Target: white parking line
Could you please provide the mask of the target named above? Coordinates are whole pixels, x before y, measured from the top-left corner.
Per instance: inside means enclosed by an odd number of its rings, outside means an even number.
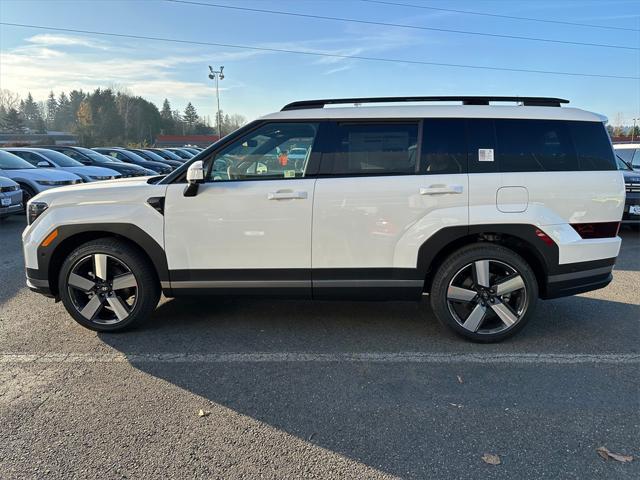
[[[268,363],[272,362],[313,363],[346,362],[445,364],[452,363],[491,364],[602,364],[631,365],[640,364],[640,354],[565,354],[543,353],[431,353],[409,352],[377,353],[373,352],[343,353],[219,353],[199,354],[163,353],[133,354],[111,353],[53,353],[37,354],[15,353],[0,353],[0,364],[83,363],[239,363]]]

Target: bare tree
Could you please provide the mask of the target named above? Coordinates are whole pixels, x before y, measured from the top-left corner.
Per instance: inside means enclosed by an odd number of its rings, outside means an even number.
[[[18,109],[20,105],[20,95],[7,89],[0,89],[0,106],[4,107],[5,110]]]

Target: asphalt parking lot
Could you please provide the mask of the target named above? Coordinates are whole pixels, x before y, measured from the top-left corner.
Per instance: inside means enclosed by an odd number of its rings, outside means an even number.
[[[22,216],[0,223],[0,478],[391,478],[640,478],[640,236],[626,230],[614,281],[608,288],[580,296],[539,303],[536,318],[518,337],[497,345],[475,345],[456,338],[437,323],[426,303],[345,303],[253,300],[195,299],[163,300],[151,321],[134,331],[122,334],[96,334],[75,324],[60,305],[25,289],[20,237],[24,224]],[[595,451],[600,446],[635,457],[631,464],[601,459]],[[500,455],[501,465],[486,465],[480,457],[486,453]]]

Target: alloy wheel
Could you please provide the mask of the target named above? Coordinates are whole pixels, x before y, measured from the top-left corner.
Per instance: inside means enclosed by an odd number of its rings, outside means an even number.
[[[466,265],[454,275],[448,286],[447,293],[447,303],[449,311],[457,323],[465,329],[478,334],[493,334],[502,332],[516,325],[524,315],[529,302],[527,288],[521,274],[512,266],[502,261],[482,259]]]
[[[113,325],[126,320],[136,305],[138,297],[138,284],[134,275],[129,267],[121,260],[111,255],[98,253],[81,258],[75,263],[70,271],[67,281],[68,292],[74,306],[83,317],[92,322],[103,325]]]

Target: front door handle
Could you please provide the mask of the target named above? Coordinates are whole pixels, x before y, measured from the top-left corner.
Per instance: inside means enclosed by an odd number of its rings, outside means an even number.
[[[459,194],[463,193],[463,185],[451,185],[439,184],[435,184],[427,187],[421,187],[419,191],[420,195],[428,195],[451,194]]]
[[[267,200],[276,200],[297,199],[306,199],[308,195],[306,191],[299,191],[295,192],[290,190],[281,190],[274,192],[269,192],[267,196]]]

